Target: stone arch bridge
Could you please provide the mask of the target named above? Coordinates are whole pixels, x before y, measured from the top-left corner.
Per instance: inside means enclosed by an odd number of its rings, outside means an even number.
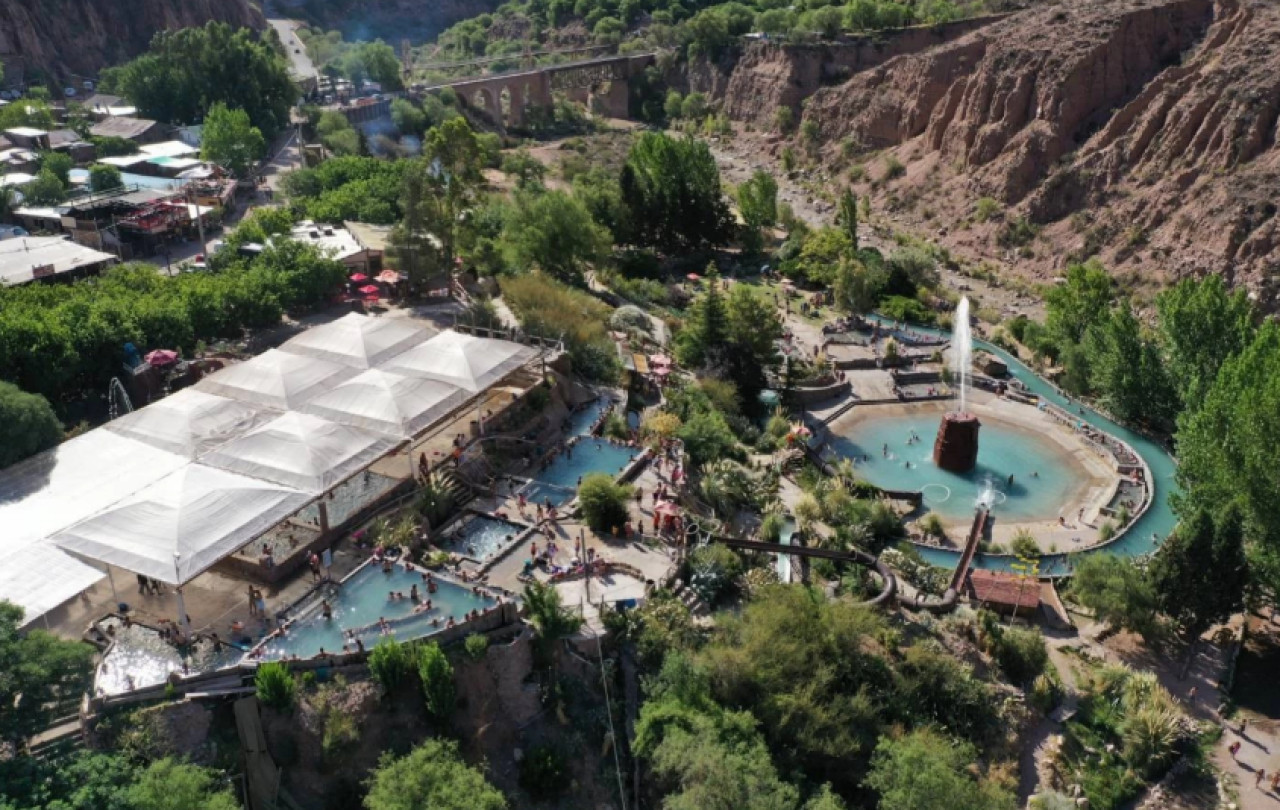
[[[440,83],[409,93],[416,97],[440,91],[447,87],[453,88],[464,105],[487,114],[499,126],[522,126],[533,109],[551,107],[554,93],[561,92],[573,100],[585,103],[593,101],[610,117],[625,118],[628,112],[629,80],[654,62],[655,53],[605,57],[604,58]],[[384,97],[376,102],[342,108],[342,112],[355,124],[389,116],[391,97]]]

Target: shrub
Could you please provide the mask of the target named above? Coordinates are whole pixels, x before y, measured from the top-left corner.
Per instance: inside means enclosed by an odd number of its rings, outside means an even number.
[[[450,718],[455,707],[456,697],[453,668],[446,655],[436,642],[430,641],[420,646],[418,657],[418,670],[428,711],[437,721],[446,721]]]
[[[385,638],[374,647],[369,656],[368,663],[373,678],[389,693],[395,690],[413,670],[414,664],[411,649],[393,638]]]
[[[1042,674],[1048,661],[1047,648],[1043,637],[1038,631],[1020,628],[1005,628],[996,642],[994,654],[1001,669],[1009,680],[1018,684],[1027,684]]]
[[[359,730],[352,715],[338,711],[330,711],[326,715],[322,740],[322,752],[325,758],[332,758],[339,755],[359,740]]]
[[[1011,545],[1012,552],[1019,557],[1030,558],[1035,558],[1040,556],[1041,552],[1038,544],[1034,537],[1025,529],[1019,529],[1012,538]]]
[[[718,544],[709,544],[693,551],[689,558],[689,585],[707,604],[712,604],[732,586],[734,581],[743,571],[743,561],[733,550]]]
[[[485,658],[489,644],[489,640],[486,635],[479,633],[471,633],[466,638],[464,642],[464,653],[473,661],[479,661]]]
[[[520,764],[519,783],[535,800],[541,801],[553,798],[563,792],[569,781],[568,758],[559,747],[547,744],[542,744],[532,747]]]
[[[785,526],[785,517],[777,512],[772,512],[764,516],[759,529],[760,538],[764,542],[776,543],[780,542],[782,532]]]
[[[887,156],[884,162],[884,172],[881,179],[886,182],[904,176],[906,172],[905,166],[895,156]]]
[[[940,538],[945,537],[945,530],[942,522],[939,516],[935,513],[931,512],[922,518],[919,525],[923,533],[927,536],[931,536]]]
[[[63,438],[62,427],[53,409],[42,395],[26,393],[8,382],[0,381],[0,469],[58,444]]]
[[[585,477],[578,489],[578,500],[584,519],[594,531],[607,532],[615,528],[621,528],[629,518],[627,504],[632,492],[631,487],[616,483],[611,476],[605,473],[593,473]]]
[[[986,222],[996,217],[1000,214],[1001,208],[998,202],[994,199],[990,197],[982,197],[977,202],[975,212],[975,219],[979,222]]]
[[[271,708],[283,711],[292,708],[296,694],[296,683],[287,665],[282,662],[267,662],[259,665],[255,677],[256,694],[262,704]]]

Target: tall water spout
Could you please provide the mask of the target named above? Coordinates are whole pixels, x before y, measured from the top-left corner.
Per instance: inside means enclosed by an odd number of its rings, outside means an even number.
[[[959,405],[958,412],[963,413],[967,410],[966,396],[972,359],[972,342],[970,322],[970,303],[968,297],[963,297],[958,304],[954,313],[952,348],[952,364],[953,378],[959,390]]]

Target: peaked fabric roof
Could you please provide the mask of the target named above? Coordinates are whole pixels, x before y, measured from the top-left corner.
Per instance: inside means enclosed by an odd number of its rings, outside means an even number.
[[[358,313],[350,313],[331,323],[309,329],[283,344],[281,349],[292,353],[314,357],[361,369],[371,368],[412,347],[425,341],[434,334],[434,330],[415,325],[407,319],[369,317]]]
[[[158,448],[193,459],[230,439],[243,434],[267,421],[276,414],[250,404],[188,388],[119,418],[104,426],[111,432],[147,443]]]
[[[228,442],[201,460],[205,464],[291,487],[317,496],[370,464],[394,448],[397,442],[393,439],[329,421],[313,415],[289,412],[243,436]]]
[[[23,626],[28,625],[43,615],[106,577],[105,572],[76,559],[45,541],[23,547],[7,555],[0,554],[0,593],[5,599],[24,609]]]
[[[55,536],[53,541],[64,550],[148,576],[178,586],[190,580],[305,505],[311,497],[296,490],[193,463],[115,505]]]
[[[469,394],[451,385],[438,381],[404,376],[375,369],[364,372],[334,389],[317,397],[304,407],[304,411],[341,423],[374,431],[401,439],[413,437],[440,418],[469,399]]]
[[[204,379],[195,386],[198,390],[277,410],[296,410],[317,394],[331,388],[354,373],[350,368],[328,361],[273,349],[248,361],[230,366]]]
[[[438,380],[475,393],[495,383],[536,356],[536,350],[513,342],[475,337],[451,330],[439,334],[429,340],[394,357],[381,367],[385,370],[405,375]]]

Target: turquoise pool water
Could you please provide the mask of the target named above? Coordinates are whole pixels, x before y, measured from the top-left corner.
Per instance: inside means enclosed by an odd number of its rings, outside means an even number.
[[[543,503],[549,499],[552,505],[559,506],[573,499],[580,478],[592,473],[603,472],[616,477],[636,458],[640,451],[636,448],[615,444],[607,440],[595,438],[585,438],[574,444],[571,455],[562,451],[547,469],[539,471],[523,491],[530,502]]]
[[[479,515],[467,520],[439,544],[442,548],[482,562],[491,559],[506,550],[507,546],[523,533],[527,527],[507,521],[487,516]]]
[[[334,617],[328,621],[319,612],[319,602],[308,606],[305,613],[290,626],[287,635],[273,639],[263,646],[261,660],[272,660],[295,656],[309,658],[321,653],[341,653],[345,630],[354,630],[367,649],[371,649],[382,637],[378,624],[380,618],[386,618],[391,626],[391,634],[401,641],[422,637],[443,628],[450,616],[460,623],[467,612],[497,606],[493,599],[477,595],[467,588],[436,577],[437,592],[429,595],[420,569],[410,572],[398,563],[390,573],[383,573],[380,566],[371,563],[354,572],[329,598]],[[414,615],[415,604],[407,598],[415,583],[423,601],[431,599],[432,610]],[[406,598],[394,601],[389,598],[390,591],[402,593]],[[434,619],[439,621],[439,627],[431,625]]]
[[[860,477],[884,489],[922,491],[926,507],[949,521],[969,522],[979,501],[990,506],[995,519],[1017,522],[1057,519],[1074,487],[1062,448],[1050,441],[990,420],[981,426],[977,467],[969,473],[957,474],[937,468],[932,461],[932,449],[940,414],[905,414],[863,419],[854,424],[846,435],[831,439],[831,447],[844,456],[858,457],[857,470]],[[921,440],[907,443],[913,432]]]
[[[1175,460],[1160,445],[1119,425],[1088,408],[1082,408],[1006,351],[984,341],[975,340],[973,345],[1000,357],[1007,365],[1011,375],[1020,380],[1029,391],[1072,412],[1088,423],[1128,443],[1145,461],[1151,472],[1154,497],[1148,509],[1120,539],[1102,549],[1082,553],[1111,553],[1123,556],[1139,556],[1148,554],[1158,548],[1158,539],[1163,539],[1174,529],[1177,521],[1170,504],[1170,497],[1177,492]],[[1045,576],[1069,575],[1071,568],[1067,555],[1057,554],[1041,557],[1041,573]],[[920,547],[922,554],[932,564],[951,568],[956,567],[958,552]],[[1007,570],[1014,560],[1009,557],[978,555],[973,565],[986,569]],[[927,331],[919,327],[912,327],[919,331]]]
[[[610,397],[604,396],[592,401],[584,408],[570,415],[569,419],[570,425],[567,433],[568,437],[588,435],[592,427],[601,414],[615,404]]]

